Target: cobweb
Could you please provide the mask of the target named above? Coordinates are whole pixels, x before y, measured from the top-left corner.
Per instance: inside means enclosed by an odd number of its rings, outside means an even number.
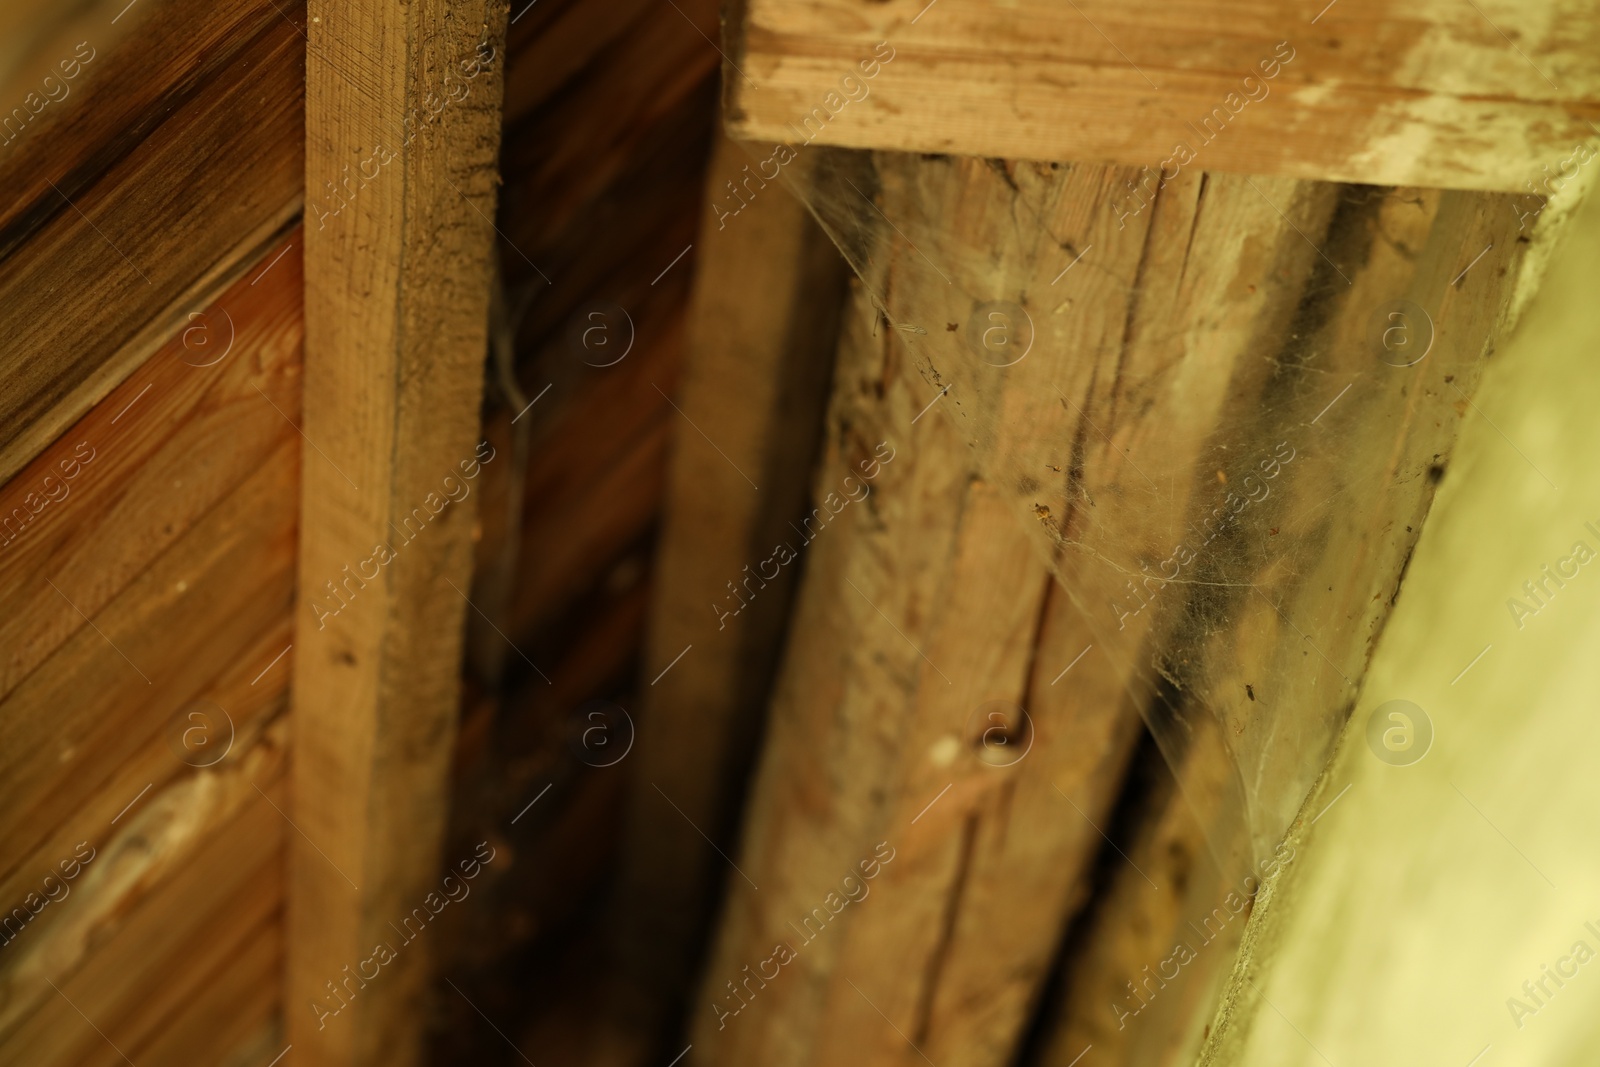
[[[754,174],[782,178],[806,203],[852,265],[935,414],[956,424],[980,473],[1006,496],[1122,678],[1189,797],[1204,794],[1212,850],[1225,872],[1240,872],[1271,852],[1297,814],[1358,698],[1358,683],[1399,585],[1491,340],[1514,304],[1519,219],[1490,194],[1391,189],[1187,171],[1158,187],[1130,168],[747,144]],[[1457,279],[1464,240],[1490,248],[1475,277]]]

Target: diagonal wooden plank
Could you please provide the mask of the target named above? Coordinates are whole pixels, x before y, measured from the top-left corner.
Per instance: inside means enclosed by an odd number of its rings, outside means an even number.
[[[63,98],[58,112],[45,111],[0,163],[0,179],[20,194],[0,215],[0,347],[8,367],[0,388],[0,477],[9,477],[100,400],[170,338],[193,324],[190,316],[242,273],[292,222],[302,192],[303,40],[286,15],[265,18],[191,19],[201,36],[192,43],[163,19],[141,28],[125,52],[107,52],[82,71],[80,93]],[[159,55],[157,98],[148,87],[125,94],[94,82],[102,75],[150,65]],[[109,130],[95,109],[108,93]],[[252,125],[237,121],[241,110],[256,114]],[[189,53],[190,47],[211,49],[210,55]]]
[[[897,331],[885,326],[876,297],[858,284],[841,351],[823,461],[804,547],[807,567],[739,855],[734,859],[758,889],[732,873],[719,939],[689,1019],[703,1063],[911,1062],[919,1050],[937,1062],[997,1062],[1021,1029],[1067,917],[1083,899],[1085,879],[1136,730],[1119,673],[1093,652],[1079,611],[1059,592],[1002,492],[977,471],[956,422],[928,412],[941,393],[910,371]],[[796,954],[773,979],[770,960],[776,942]]]

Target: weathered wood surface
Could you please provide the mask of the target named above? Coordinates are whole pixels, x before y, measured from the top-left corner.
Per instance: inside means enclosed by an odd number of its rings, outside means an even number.
[[[326,984],[399,937],[390,925],[436,890],[456,713],[476,496],[465,491],[494,453],[479,447],[479,410],[487,345],[506,6],[496,0],[393,5],[312,1],[307,51],[305,439],[290,814],[303,832],[290,840],[287,1028],[298,1062],[310,1065],[409,1064],[417,1061],[430,948],[424,936],[394,946],[382,974],[342,1008]]]
[[[1119,234],[1109,207],[1126,169],[878,156],[831,156],[817,185],[817,208],[879,294],[882,356],[836,386],[836,404],[864,396],[832,446],[847,454],[887,418],[870,397],[905,420],[937,397],[957,432],[936,463],[924,419],[868,502],[879,543],[854,549],[822,537],[813,552],[738,863],[703,999],[741,1005],[724,986],[788,941],[800,957],[720,1031],[704,1003],[694,1052],[708,1062],[826,1063],[846,1053],[897,1063],[909,1038],[923,1054],[1005,1063],[1024,1012],[960,995],[962,968],[941,969],[947,934],[972,921],[988,946],[1004,943],[1010,924],[1043,909],[1059,930],[1069,894],[1002,905],[981,925],[973,892],[952,895],[971,810],[956,789],[910,829],[909,818],[940,788],[927,765],[934,723],[955,716],[948,691],[981,676],[998,688],[1005,669],[966,658],[1020,640],[1003,622],[1029,601],[1005,575],[1032,551],[1052,561],[1105,663],[1104,691],[1132,693],[1176,766],[1198,760],[1217,797],[1204,832],[1231,878],[1272,850],[1344,716],[1431,497],[1430,469],[1444,463],[1483,358],[1533,276],[1510,197],[1186,175]],[[1149,611],[1127,589],[1224,496],[1256,468],[1259,450],[1280,455],[1268,501],[1197,548]],[[874,894],[813,949],[789,929],[864,847],[902,835],[910,862],[891,869]],[[1385,300],[1408,295],[1429,310],[1435,329],[1432,357],[1408,369],[1384,365],[1366,333]],[[1003,368],[986,361],[961,331],[994,300],[1032,316],[1032,354]],[[957,585],[968,526],[989,512],[982,541],[992,556],[970,562],[976,593]],[[1014,1000],[1027,1003],[1039,978],[1018,935],[1013,954]],[[1027,516],[1034,535],[1003,551],[1004,518]],[[958,617],[967,628],[959,647],[942,633]]]
[[[1536,281],[1544,245],[1520,240],[1514,197],[1201,175],[1159,198],[1122,237],[1107,207],[1117,175],[1093,167],[879,158],[879,174],[855,172],[852,184],[875,191],[895,225],[889,227],[847,184],[825,190],[818,204],[858,259],[895,257],[915,283],[889,278],[893,319],[929,332],[906,334],[930,393],[948,383],[951,410],[999,490],[1025,515],[1110,652],[1142,686],[1155,715],[1226,734],[1187,741],[1227,747],[1252,806],[1255,854],[1269,853],[1301,802],[1375,641],[1483,361]],[[1004,368],[983,359],[954,330],[997,298],[1034,323],[1033,355]],[[1371,332],[1397,297],[1416,301],[1412,337],[1433,343],[1415,366],[1393,367]],[[942,221],[964,211],[988,241],[964,246]],[[973,206],[992,196],[1005,205],[984,224]],[[1273,759],[1292,750],[1305,761]]]
[[[4,1043],[11,1062],[70,1067],[114,1067],[119,1064],[181,1065],[223,1061],[281,1004],[283,861],[285,837],[294,833],[271,804],[245,781],[236,809],[190,849],[172,875],[122,899],[113,931],[96,943],[93,961],[66,976],[44,972],[30,975],[44,996],[30,996],[30,1010]],[[102,890],[88,880],[98,863],[138,866],[144,846],[133,827],[117,853],[114,846],[96,856],[82,877],[84,891]],[[281,807],[283,800],[281,750],[273,767],[247,763],[240,768]],[[177,806],[204,805],[213,798],[203,795],[174,796],[175,808],[165,817],[178,824],[188,818]],[[64,910],[72,905],[76,892],[59,904]]]
[[[927,398],[904,366],[899,334],[885,329],[859,289],[840,354],[824,462],[815,484],[823,521],[806,525],[816,544],[791,536],[807,568],[751,804],[719,940],[690,1016],[697,1063],[836,1063],[842,1055],[871,1063],[901,1062],[916,1047],[936,1061],[990,1062],[1015,1039],[1092,857],[1134,733],[1118,687],[1049,685],[1087,644],[1074,608],[1051,590],[1049,571],[1001,496],[970,466],[969,451],[947,420],[914,420]],[[749,985],[748,1007],[730,991],[782,942],[798,954],[772,982]],[[837,911],[841,893],[865,893],[836,924],[799,929],[814,907]],[[828,514],[865,485],[871,490],[836,518]],[[889,858],[868,882],[856,865]],[[1032,728],[1021,728],[1012,708],[1026,707]]]
[[[1421,8],[1394,0],[1215,2],[1179,7],[1156,2],[1022,0],[999,7],[981,0],[750,0],[730,33],[729,107],[734,132],[750,138],[993,157],[1110,162],[1172,174],[1200,169],[1324,180],[1526,192],[1525,183],[1575,172],[1574,145],[1594,140],[1600,102],[1600,14],[1581,0],[1468,3]]]
[[[129,30],[117,46],[98,51],[67,87],[77,89],[41,111],[9,146],[0,147],[0,183],[14,192],[0,212],[0,315],[7,372],[0,384],[0,479],[11,475],[124,379],[278,238],[297,210],[302,188],[304,41],[292,18],[302,18],[299,4],[275,12],[237,4],[197,5],[185,1]]]
[[[1593,911],[1589,813],[1600,806],[1600,780],[1593,775],[1588,694],[1600,686],[1600,663],[1592,654],[1600,611],[1600,587],[1570,579],[1573,559],[1586,559],[1600,479],[1592,458],[1600,451],[1600,379],[1593,374],[1600,324],[1593,279],[1600,273],[1600,202],[1591,192],[1565,224],[1564,245],[1553,252],[1547,278],[1512,336],[1500,338],[1385,633],[1338,748],[1285,840],[1301,854],[1258,905],[1201,1054],[1186,1061],[1203,1067],[1420,1062],[1432,1059],[1549,1063],[1587,1059],[1594,1031],[1594,986],[1562,991],[1542,978],[1567,966],[1550,960],[1575,935],[1593,945],[1580,926]],[[1417,730],[1408,752],[1398,736],[1369,741],[1365,729],[1374,710],[1398,696],[1435,715],[1431,749]],[[1538,604],[1537,618],[1509,606]],[[1538,997],[1518,988],[1531,978]]]
[[[123,1061],[49,984],[53,982],[138,1063],[217,1061],[264,1024],[280,1002],[283,818],[263,801],[258,786],[282,800],[299,465],[298,413],[300,392],[301,284],[296,232],[267,256],[0,490],[0,602],[7,606],[6,660],[0,671],[0,788],[6,815],[0,822],[0,891],[9,915],[83,842],[95,853],[63,895],[17,932],[9,927],[0,964],[0,1058],[48,1065]],[[217,705],[228,718],[205,723],[204,742],[217,747],[174,746],[173,727],[195,700]]]

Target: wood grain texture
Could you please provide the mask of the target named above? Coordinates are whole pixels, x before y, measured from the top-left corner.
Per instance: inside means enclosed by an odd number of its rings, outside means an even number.
[[[299,231],[266,252],[248,275],[191,315],[188,324],[103,401],[0,490],[0,648],[0,699],[29,677],[64,640],[86,626],[74,607],[92,616],[201,521],[274,453],[298,438],[291,421],[299,412],[302,327]],[[72,599],[70,604],[40,576],[48,576]]]
[[[126,801],[103,794],[104,783],[146,746],[158,743],[169,716],[228,670],[246,670],[236,661],[281,622],[290,607],[297,471],[294,431],[274,402],[291,415],[297,410],[299,342],[298,271],[289,258],[276,285],[242,286],[231,306],[240,327],[234,350],[218,364],[200,369],[184,363],[193,353],[180,337],[1,491],[7,505],[50,500],[0,556],[7,606],[34,624],[7,662],[0,726],[6,733],[5,820],[0,829],[8,856],[27,856],[72,817],[111,818]],[[272,701],[268,688],[240,707],[242,720]],[[62,466],[82,456],[85,442],[95,457],[67,479]],[[46,721],[28,712],[40,706],[61,709]]]
[[[1172,174],[1191,169],[1341,181],[1514,191],[1561,170],[1579,142],[1594,142],[1600,102],[1600,15],[1579,0],[1422,6],[1384,0],[1164,3],[1028,0],[997,7],[982,0],[751,0],[730,32],[729,113],[735,135],[758,139],[999,157],[1118,163]]]
[[[816,203],[860,262],[898,264],[882,282],[895,322],[931,330],[904,333],[930,397],[950,383],[950,409],[995,485],[1024,514],[1111,654],[1140,685],[1150,718],[1194,730],[1181,744],[1206,744],[1235,763],[1255,856],[1269,853],[1297,809],[1348,706],[1419,530],[1481,366],[1537,276],[1545,237],[1521,241],[1511,196],[1480,193],[1364,189],[1289,180],[1186,175],[1120,236],[1104,209],[1125,169],[879,156],[873,170],[841,171]],[[960,326],[996,298],[1031,314],[1036,354],[999,373],[959,336]],[[1432,353],[1409,368],[1387,365],[1369,332],[1390,301],[1405,297],[1431,320]],[[1261,455],[1296,455],[1240,526],[1207,538],[1204,525]],[[1135,611],[1131,582],[1171,553],[1173,536],[1194,542],[1186,572],[1166,573],[1155,609]],[[946,223],[953,216],[986,239],[966,245]],[[892,226],[862,202],[861,189],[874,188]],[[1089,245],[1095,252],[1070,274],[1062,270]],[[1164,745],[1180,732],[1157,731]]]
[[[831,509],[866,460],[886,457],[867,496],[815,534],[780,680],[719,939],[691,1017],[697,1063],[906,1063],[920,1051],[935,1062],[1003,1063],[1017,1039],[1071,909],[1085,898],[1087,873],[1136,730],[1119,685],[1054,688],[1049,684],[1084,648],[1084,628],[1000,494],[971,467],[970,452],[949,421],[915,420],[925,400],[904,374],[898,334],[878,328],[871,295],[858,287],[841,352],[816,498]],[[770,982],[742,986],[778,943],[797,953]],[[861,880],[841,883],[859,862],[891,858],[836,921],[841,893],[860,893]]]
[[[717,52],[694,27],[716,34],[714,1],[597,6],[587,0],[540,0],[510,30],[500,256],[511,308],[521,312],[514,347],[520,402],[492,375],[484,433],[504,457],[484,469],[473,601],[468,621],[468,697],[457,754],[449,855],[490,833],[507,838],[513,861],[492,867],[461,909],[472,917],[442,950],[439,969],[461,992],[438,982],[432,1040],[435,1057],[487,1061],[510,1050],[472,1005],[492,1016],[531,1057],[580,1060],[587,1054],[563,1042],[575,1036],[604,1040],[601,954],[570,953],[574,935],[594,921],[618,852],[628,766],[589,767],[573,756],[574,727],[590,700],[614,701],[636,712],[642,648],[671,441],[683,421],[661,395],[676,396],[687,348],[684,323],[698,252],[705,169],[714,117]],[[598,298],[625,307],[629,321],[610,320],[608,338],[633,347],[611,367],[575,343],[574,328]]]
[[[265,796],[248,789],[240,810],[192,852],[173,878],[149,886],[126,904],[114,931],[97,944],[92,964],[52,979],[59,992],[35,976],[43,996],[30,996],[30,1014],[5,1041],[10,1061],[52,1067],[113,1067],[122,1063],[186,1065],[221,1060],[280,1002],[279,975],[272,972],[281,955],[284,836],[293,833]],[[282,804],[281,762],[273,775],[255,767],[259,785]],[[138,851],[137,836],[130,835],[124,846],[130,857]],[[96,863],[119,861],[98,855],[82,877],[87,881]]]
[[[1182,766],[1183,790],[1153,744],[1142,749],[1119,812],[1107,833],[1119,843],[1102,851],[1102,876],[1093,900],[1074,924],[1064,948],[1059,984],[1042,1007],[1041,1039],[1036,1067],[1068,1067],[1090,1046],[1106,1064],[1178,1066],[1192,1063],[1220,983],[1230,967],[1253,904],[1253,891],[1262,883],[1260,868],[1235,883],[1222,876],[1207,838],[1222,814],[1218,806],[1227,799],[1224,764],[1194,760]],[[1291,848],[1268,860],[1273,870],[1295,859]]]
[[[1011,806],[985,807],[979,771],[936,776],[940,753],[968,753],[959,733],[940,744],[982,698],[949,693],[980,679],[997,699],[1025,700],[1015,649],[1028,647],[1041,596],[1019,571],[1030,558],[1050,561],[1079,611],[1078,647],[1060,650],[1056,671],[1091,637],[1106,667],[1072,678],[1073,691],[1131,694],[1176,767],[1196,766],[1210,797],[1202,830],[1228,880],[1274,849],[1344,717],[1384,619],[1482,364],[1537,272],[1508,197],[1187,174],[1120,232],[1106,208],[1126,169],[839,152],[821,157],[812,203],[865,277],[858,336],[872,319],[882,339],[852,338],[836,389],[830,456],[858,454],[878,432],[894,439],[899,457],[841,533],[867,539],[859,548],[825,530],[813,549],[760,771],[703,1000],[719,996],[733,1019],[702,1003],[694,1054],[709,1063],[906,1063],[917,1053],[979,1064],[1008,1062],[1045,966],[1013,921],[1059,930],[1070,889],[1008,900],[1009,887],[1051,876],[1002,826]],[[1220,498],[1219,489],[1278,441],[1293,441],[1295,466],[1237,532],[1196,554],[1195,569],[1149,612],[1115,608],[1129,581]],[[1378,360],[1367,329],[1386,301],[1403,294],[1426,306],[1434,325],[1432,355],[1403,372]],[[875,840],[901,853],[864,901],[814,939],[791,928]],[[1032,354],[998,368],[960,334],[996,300],[1032,317]],[[798,952],[777,980],[735,991],[777,942]],[[1000,885],[987,890],[990,834],[1020,855]],[[1031,767],[1015,766],[1007,800],[1028,811]],[[936,401],[941,413],[906,430],[913,413]],[[952,790],[912,826],[911,818],[948,783]],[[1011,976],[1003,996],[977,976]],[[1196,880],[1185,913],[1211,891]],[[1092,246],[1093,258],[1069,273],[1062,270]],[[1020,515],[1034,536],[1007,528]]]
[[[292,419],[299,413],[302,289],[295,233],[209,307],[1,490],[0,594],[10,629],[0,688],[4,817],[0,822],[0,892],[9,916],[81,842],[96,853],[64,895],[19,929],[10,925],[0,963],[0,1059],[53,1065],[124,1061],[83,1019],[80,1008],[141,1063],[215,1062],[278,1010],[281,979],[258,980],[280,960],[284,823],[258,790],[274,791],[283,777],[300,456]],[[205,737],[221,750],[213,763],[174,741],[199,701],[221,710]],[[231,1018],[204,1017],[224,1005]]]
[[[41,124],[0,165],[21,194],[0,217],[0,304],[8,371],[0,388],[0,477],[10,475],[111,390],[279,237],[297,209],[303,182],[302,147],[303,41],[296,26],[281,16],[241,18],[235,5],[223,5],[234,17],[192,17],[197,37],[185,37],[185,27],[154,19],[148,35],[130,34],[131,55],[108,51],[82,72],[84,80],[121,71],[130,78],[155,56],[152,83],[123,94],[119,82],[93,85],[39,115]]]
[[[393,4],[311,2],[308,50],[305,453],[296,663],[292,816],[304,833],[291,842],[287,1010],[288,1037],[305,1065],[416,1063],[429,948],[425,941],[405,947],[337,1018],[327,1019],[314,1008],[333,979],[397,936],[390,925],[435,889],[456,717],[475,499],[449,503],[469,467],[492,458],[477,449],[489,306],[506,5],[498,0]]]

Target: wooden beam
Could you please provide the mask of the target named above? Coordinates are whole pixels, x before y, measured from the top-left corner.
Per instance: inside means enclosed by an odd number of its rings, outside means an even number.
[[[1578,537],[1587,547],[1600,489],[1600,426],[1588,414],[1600,401],[1600,381],[1591,372],[1600,326],[1592,279],[1600,272],[1600,199],[1591,196],[1570,215],[1564,245],[1553,252],[1545,282],[1514,333],[1497,345],[1388,627],[1374,655],[1357,712],[1345,723],[1339,745],[1284,841],[1301,857],[1262,893],[1201,1050],[1183,1062],[1194,1067],[1461,1060],[1556,1063],[1590,1044],[1590,1012],[1526,1019],[1500,997],[1532,1006],[1534,999],[1514,984],[1551,973],[1527,960],[1559,951],[1567,936],[1547,933],[1591,914],[1592,898],[1578,868],[1600,782],[1587,769],[1588,745],[1574,742],[1592,719],[1586,695],[1600,683],[1593,655],[1600,591],[1592,582],[1551,586],[1551,559]],[[1386,702],[1400,695],[1434,714],[1432,751],[1393,752],[1363,729]],[[1541,601],[1537,620],[1506,608],[1508,592],[1532,604],[1519,584],[1531,578]],[[1470,894],[1472,914],[1506,916],[1462,938],[1458,903]],[[1538,989],[1540,1015],[1560,989]],[[1402,929],[1407,948],[1396,951],[1395,933]]]
[[[1526,183],[1572,175],[1587,157],[1574,146],[1593,141],[1600,112],[1600,13],[1583,0],[1466,3],[1421,9],[1397,0],[1347,0],[1328,5],[1301,0],[1216,0],[1179,7],[1153,0],[1023,0],[998,7],[983,0],[749,0],[744,17],[730,29],[729,115],[734,133],[747,138],[1009,158],[1106,162],[1150,168],[1137,182],[1199,169],[1337,181],[1527,192]]]
[[[970,450],[951,421],[920,415],[936,392],[906,372],[899,334],[883,325],[872,294],[858,284],[841,351],[814,514],[787,542],[805,554],[803,584],[718,940],[690,1018],[697,1055],[707,1064],[910,1062],[913,1044],[935,1062],[1000,1064],[1022,1030],[1066,920],[1087,894],[1086,877],[1137,728],[1117,674],[1086,646],[1092,639],[1078,610],[1053,587],[1047,564],[995,486],[973,470]],[[743,985],[777,943],[796,953],[772,982]],[[859,895],[836,925],[827,920],[845,895]],[[1076,667],[1072,686],[1051,686],[1070,667]],[[864,484],[870,493],[840,508]]]
[[[294,691],[294,734],[290,871],[287,1026],[299,1062],[318,1065],[415,1064],[429,949],[426,930],[406,941],[397,925],[436,890],[449,763],[456,723],[463,622],[471,569],[473,480],[494,454],[479,450],[479,409],[487,335],[506,6],[496,0],[429,0],[404,6],[312,0],[307,48],[306,373],[300,588]],[[391,953],[370,982],[346,977],[370,968],[380,943]]]
[[[1251,883],[1231,882],[1220,871],[1208,838],[1217,829],[1227,795],[1228,764],[1196,753],[1184,754],[1177,769],[1186,786],[1180,791],[1174,772],[1153,744],[1142,750],[1113,830],[1119,844],[1101,854],[1105,873],[1095,897],[1075,923],[1064,948],[1058,995],[1044,1006],[1038,1067],[1069,1067],[1092,1045],[1097,1059],[1118,1067],[1149,1063],[1171,1067],[1192,1062],[1217,991],[1241,939],[1249,911],[1226,911],[1230,892],[1236,907],[1261,880],[1257,870]],[[1190,946],[1190,955],[1174,954],[1179,943]],[[1295,855],[1290,849],[1280,859],[1292,863]]]
[[[878,338],[853,337],[837,382],[822,493],[882,434],[898,454],[859,512],[828,525],[811,554],[717,949],[697,1011],[696,1048],[714,1062],[823,1063],[867,1050],[885,1063],[905,1054],[906,1035],[934,1062],[1006,1063],[1023,1014],[984,997],[949,960],[970,928],[973,958],[1019,979],[1012,995],[1025,1004],[1040,973],[1016,921],[1058,930],[1068,907],[1066,885],[1048,908],[1009,893],[1079,861],[1066,840],[987,884],[992,861],[964,872],[1010,816],[991,792],[1008,791],[1022,807],[1050,758],[1019,763],[1003,788],[968,766],[973,739],[961,725],[983,697],[1023,701],[1023,667],[1014,658],[1042,594],[1025,574],[1030,554],[1052,563],[1110,672],[1071,683],[1134,695],[1176,765],[1196,762],[1208,782],[1206,839],[1230,879],[1273,850],[1347,713],[1485,358],[1538,275],[1510,197],[1185,173],[1121,232],[1106,206],[1130,174],[1125,168],[828,152],[810,186],[816,209],[857,263],[876,310]],[[814,937],[793,927],[881,840],[901,854],[844,921]],[[1402,369],[1369,336],[1376,314],[1401,294],[1428,311],[1431,355]],[[1033,334],[1028,354],[997,365],[972,337],[997,301]],[[797,956],[749,998],[729,992],[781,942]],[[1195,544],[1176,574],[1159,571],[1148,611],[1127,587],[1188,539]],[[1056,768],[1045,776],[1087,813],[1088,783]],[[1256,509],[1219,526],[1217,507],[1244,484]],[[1093,719],[1067,729],[1035,694],[1029,711],[1075,740],[1092,736]],[[1008,523],[1026,515],[1033,541]],[[910,424],[929,403],[942,412]]]
[[[899,265],[880,283],[901,329],[931,393],[945,383],[982,469],[1033,525],[1075,598],[1092,611],[1106,646],[1140,683],[1153,717],[1176,715],[1236,761],[1256,854],[1270,852],[1315,778],[1307,744],[1330,745],[1382,624],[1485,359],[1536,287],[1549,235],[1559,231],[1560,205],[1521,232],[1515,197],[1500,194],[1351,188],[1333,184],[1207,174],[1182,177],[1122,234],[1105,209],[1128,170],[912,159],[880,153],[861,171],[838,167],[815,203],[865,263]],[[959,332],[988,301],[1031,314],[1034,354],[1003,370],[974,354]],[[1395,367],[1371,331],[1395,299],[1411,300],[1411,335],[1432,345],[1413,366]],[[1248,489],[1262,499],[1235,522],[1218,522],[1223,506],[1236,515],[1242,479],[1262,466],[1264,453],[1285,458]],[[1174,542],[1187,546],[1177,572],[1152,580],[1155,609],[1140,609],[1131,578],[1175,562]],[[1273,758],[1283,708],[1294,708],[1303,762]],[[892,227],[862,201],[872,187]]]

